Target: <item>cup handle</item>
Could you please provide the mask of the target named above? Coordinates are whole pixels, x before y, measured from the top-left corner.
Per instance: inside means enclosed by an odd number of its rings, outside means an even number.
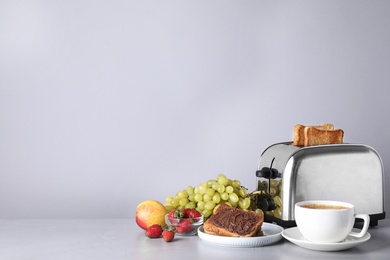
[[[360,238],[364,236],[367,232],[369,227],[370,220],[370,216],[367,214],[357,214],[356,213],[355,218],[363,219],[364,220],[364,224],[362,229],[360,232],[356,232],[352,231],[348,234],[351,236]]]

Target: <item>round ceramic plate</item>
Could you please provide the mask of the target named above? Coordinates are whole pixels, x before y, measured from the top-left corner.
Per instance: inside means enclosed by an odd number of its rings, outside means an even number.
[[[239,238],[237,237],[228,237],[212,235],[205,233],[203,229],[203,226],[198,228],[198,234],[199,238],[208,243],[215,245],[230,247],[258,247],[272,244],[277,242],[282,239],[281,233],[284,229],[282,227],[274,224],[266,223],[262,223],[262,231],[264,232],[264,236],[258,237]]]
[[[359,238],[348,236],[344,241],[337,243],[317,243],[306,240],[300,232],[297,227],[293,227],[285,230],[282,232],[282,236],[291,242],[297,245],[307,249],[319,251],[340,251],[344,250],[349,249],[367,241],[370,239],[371,235],[367,232],[363,237]],[[359,230],[353,230],[359,233]]]

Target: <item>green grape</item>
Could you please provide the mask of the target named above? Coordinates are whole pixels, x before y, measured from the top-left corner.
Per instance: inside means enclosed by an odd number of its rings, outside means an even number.
[[[230,194],[229,195],[229,200],[231,200],[233,202],[238,202],[239,199],[237,195],[238,194],[232,193]]]
[[[212,197],[206,193],[206,194],[203,195],[203,201],[206,202],[213,200],[212,199]]]
[[[239,208],[244,209],[244,199],[240,198],[239,199],[238,204]]]
[[[204,194],[206,193],[208,188],[207,183],[204,183],[198,186],[199,187],[198,192],[203,195]]]
[[[219,185],[220,184],[216,181],[214,183],[213,182],[211,187],[213,190],[217,190],[217,189]]]
[[[212,211],[216,205],[213,201],[209,201],[205,203],[204,208],[204,209]]]
[[[169,204],[170,205],[166,204],[165,203],[165,207],[167,210],[169,212],[175,209],[173,206]]]
[[[225,175],[221,174],[220,173],[217,177],[217,182],[222,185],[226,186],[228,184],[228,180]]]
[[[213,213],[217,212],[215,211],[223,204],[218,204],[214,207],[213,212]]]
[[[274,215],[273,216],[281,219],[282,217],[282,210],[280,208],[276,208],[274,211]]]
[[[176,197],[181,198],[179,199],[186,198],[187,198],[189,194],[188,193],[186,190],[181,190],[183,191],[179,191],[176,195]]]
[[[280,197],[279,196],[275,196],[273,199],[275,203],[278,207],[281,207],[282,206],[282,202]]]
[[[238,202],[239,201],[235,202],[229,199],[228,202],[230,203],[231,207],[237,208],[238,206]]]
[[[278,187],[271,187],[269,192],[272,197],[276,195],[278,191],[277,188]]]
[[[258,181],[257,190],[258,188],[258,190],[263,192],[268,191],[268,186],[267,182]]]
[[[238,190],[239,196],[241,196],[243,198],[247,197],[247,190],[245,188],[241,188]]]
[[[257,208],[256,210],[255,208],[255,212],[259,214],[264,215],[264,213],[261,209]]]
[[[229,194],[224,192],[225,193],[221,193],[220,195],[222,200],[228,200],[229,198]]]
[[[203,201],[198,201],[197,205],[197,209],[198,207],[201,211],[205,209],[204,206],[205,206],[205,202]]]
[[[219,183],[225,186],[229,185],[228,179],[221,179],[221,183],[220,181]]]
[[[221,184],[218,184],[217,190],[219,193],[223,193],[225,190],[225,186]]]
[[[167,204],[165,205],[171,205],[172,204],[172,200],[175,199],[171,196],[167,196],[166,199],[165,203]]]
[[[199,194],[195,194],[194,198],[196,202],[199,202],[203,200],[203,198],[202,194],[198,193]]]
[[[177,198],[173,198],[171,202],[171,206],[175,207],[176,209],[180,204],[179,203],[179,199]]]
[[[212,197],[215,193],[215,190],[211,188],[208,188],[206,192],[206,194],[207,194]]]
[[[238,188],[241,184],[239,180],[234,180],[232,181],[232,185],[234,188]]]
[[[242,209],[243,209],[244,199],[243,198],[239,198],[238,203],[238,207]]]
[[[189,208],[194,209],[196,208],[196,206],[195,202],[190,202],[186,204],[185,207],[185,208]]]
[[[229,185],[230,186],[226,186],[225,191],[229,194],[233,193],[234,189],[233,187]]]
[[[225,175],[221,173],[222,174],[218,174],[217,177],[217,182],[219,178],[226,178],[226,176]]]
[[[270,186],[273,187],[277,187],[279,185],[279,181],[276,179],[271,179],[270,182]]]
[[[206,210],[201,211],[201,214],[206,218],[208,218],[213,212],[213,210],[209,210],[205,209]]]
[[[195,200],[195,196],[196,195],[192,194],[190,196],[189,194],[188,200],[192,202],[193,202],[197,201]]]
[[[248,198],[240,198],[238,202],[238,206],[242,209],[248,209],[250,206],[250,199]]]
[[[187,198],[183,198],[179,199],[179,205],[184,207],[189,201]]]
[[[227,177],[227,182],[225,186],[230,186],[228,185],[232,186],[232,180],[228,178]]]
[[[186,190],[189,195],[193,195],[194,193],[194,188],[193,187],[189,185],[190,186],[187,186]]]
[[[210,189],[213,185],[217,184],[217,181],[216,180],[209,180],[207,183],[208,187],[210,187]]]
[[[212,201],[216,203],[219,203],[221,201],[221,197],[219,193],[215,193],[212,198]]]

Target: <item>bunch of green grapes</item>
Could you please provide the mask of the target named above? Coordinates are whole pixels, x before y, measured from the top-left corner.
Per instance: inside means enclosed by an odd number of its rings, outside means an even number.
[[[165,205],[168,210],[175,209],[183,210],[185,208],[197,209],[206,219],[222,204],[227,204],[233,207],[245,210],[252,210],[262,214],[262,210],[254,208],[254,199],[247,193],[247,189],[241,185],[240,181],[227,178],[224,174],[218,174],[216,179],[212,179],[206,182],[204,182],[195,187],[191,186],[187,186],[186,189],[177,192],[175,196],[170,196],[166,197]]]

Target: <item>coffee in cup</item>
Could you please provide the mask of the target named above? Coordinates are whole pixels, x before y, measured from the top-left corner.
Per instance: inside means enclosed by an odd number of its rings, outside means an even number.
[[[347,236],[362,237],[366,234],[369,226],[370,218],[368,214],[356,214],[354,205],[345,202],[335,201],[314,200],[310,201],[304,201],[296,203],[294,209],[295,220],[298,228],[304,238],[312,242],[325,243],[332,243],[341,242],[347,238]],[[363,227],[360,232],[356,232],[352,231],[356,218],[362,219],[364,222]]]

